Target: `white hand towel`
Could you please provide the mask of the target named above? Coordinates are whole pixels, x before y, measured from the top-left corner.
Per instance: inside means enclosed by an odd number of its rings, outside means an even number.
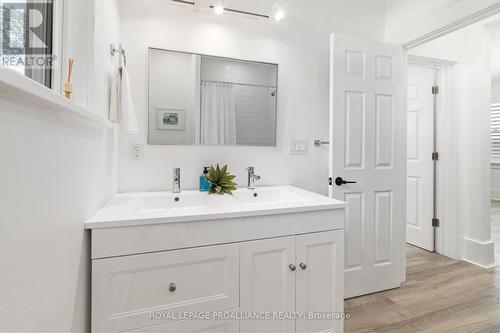
[[[120,102],[121,80],[121,76],[120,69],[116,69],[114,73],[112,73],[111,80],[110,102],[109,111],[109,119],[114,122],[119,122]]]
[[[130,81],[128,72],[126,67],[122,66],[121,73],[121,83],[120,102],[121,116],[124,122],[123,126],[126,128],[129,134],[137,134],[139,133],[137,121],[131,93]]]

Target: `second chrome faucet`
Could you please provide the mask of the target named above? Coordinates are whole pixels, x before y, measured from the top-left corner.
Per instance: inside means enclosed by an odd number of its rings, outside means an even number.
[[[247,168],[248,172],[248,182],[247,189],[252,190],[256,189],[255,188],[255,181],[260,180],[261,178],[261,177],[255,174],[255,168],[253,167],[249,167]]]
[[[173,183],[172,192],[175,193],[180,193],[181,191],[181,183],[180,168],[174,168],[173,171]]]

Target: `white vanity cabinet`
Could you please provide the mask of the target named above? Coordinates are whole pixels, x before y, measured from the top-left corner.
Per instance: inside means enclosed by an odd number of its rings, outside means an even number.
[[[320,316],[343,312],[344,203],[311,194],[313,200],[280,206],[272,211],[267,203],[250,206],[241,206],[241,212],[220,213],[175,217],[141,217],[114,219],[108,217],[88,222],[86,227],[91,230],[92,290],[92,332],[337,332],[342,332],[343,324],[342,320],[324,319],[306,320],[310,313]],[[186,195],[174,198],[157,196],[149,203],[131,202],[120,196],[108,206],[116,212],[127,211],[123,203],[150,208],[154,204],[170,199],[174,202],[195,200]],[[258,190],[261,198],[274,193]],[[248,314],[257,315],[259,319],[245,318]]]
[[[232,310],[243,313],[268,313],[273,316],[278,313],[285,315],[339,313],[343,312],[343,230],[332,231],[230,244],[92,260],[92,327],[94,332],[264,332],[341,332],[342,322],[338,320],[264,319],[224,320],[181,320],[165,317],[165,313],[176,314],[186,312],[227,311]]]

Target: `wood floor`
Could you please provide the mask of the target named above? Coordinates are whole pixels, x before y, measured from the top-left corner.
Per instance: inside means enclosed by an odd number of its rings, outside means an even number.
[[[407,281],[403,284],[402,288],[346,300],[345,305],[345,311],[351,314],[351,319],[345,321],[345,332],[381,332],[385,333],[396,332],[451,332],[455,333],[470,332],[495,333],[500,332],[500,307],[499,268],[493,268],[486,270],[464,262],[455,261],[435,253],[430,253],[414,247],[408,246],[407,251]],[[496,214],[496,221],[500,227],[500,203],[496,212],[493,206],[492,215]]]

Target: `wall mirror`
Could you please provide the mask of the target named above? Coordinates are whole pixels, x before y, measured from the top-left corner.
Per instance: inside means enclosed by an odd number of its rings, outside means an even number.
[[[276,146],[276,125],[278,64],[265,63],[150,48],[149,53],[149,122],[148,143],[152,145],[225,145],[258,146]]]

